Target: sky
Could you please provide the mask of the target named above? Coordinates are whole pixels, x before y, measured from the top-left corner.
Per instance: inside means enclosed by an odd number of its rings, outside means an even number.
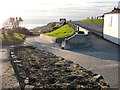
[[[46,24],[50,21],[57,21],[60,19],[58,18],[64,17],[68,19],[66,20],[80,20],[89,17],[93,16],[94,17],[102,15],[104,13],[111,11],[113,8],[118,6],[118,4],[119,0],[0,0],[0,12],[1,10],[0,19],[0,26],[2,26],[5,21],[10,17],[14,17],[18,16],[22,17],[24,21],[23,22],[24,26],[26,24],[32,25],[33,24]]]

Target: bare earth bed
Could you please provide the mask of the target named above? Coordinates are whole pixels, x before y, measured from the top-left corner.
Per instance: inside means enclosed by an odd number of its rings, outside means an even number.
[[[28,86],[30,87],[31,85],[33,90],[40,89],[48,89],[48,88],[52,90],[61,90],[65,89],[70,90],[101,90],[107,88],[107,89],[110,88],[108,84],[104,81],[104,79],[101,75],[93,73],[92,71],[87,70],[83,67],[78,64],[74,64],[72,61],[66,60],[67,59],[55,55],[49,52],[47,52],[44,50],[40,50],[31,46],[18,46],[20,47],[16,47],[11,50],[11,62],[14,68],[16,75],[16,76],[21,77],[23,83],[22,83],[24,87]],[[17,80],[21,81],[20,79]]]

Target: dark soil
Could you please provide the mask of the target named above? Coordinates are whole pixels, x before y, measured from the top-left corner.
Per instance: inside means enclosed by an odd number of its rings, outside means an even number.
[[[44,50],[40,50],[36,48],[29,46],[19,46],[21,47],[17,47],[14,49],[14,53],[15,55],[17,60],[21,61],[24,67],[26,67],[29,72],[27,75],[29,82],[26,84],[34,86],[33,89],[34,90],[42,88],[44,89],[59,90],[67,89],[68,90],[101,90],[104,88],[109,88],[109,85],[105,82],[103,77],[97,74],[96,74],[91,71],[87,70],[78,64],[75,64],[71,61],[66,60],[63,58],[55,55],[51,53]]]

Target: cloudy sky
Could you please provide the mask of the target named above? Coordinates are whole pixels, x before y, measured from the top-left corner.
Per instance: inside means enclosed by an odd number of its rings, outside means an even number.
[[[0,24],[2,25],[3,22],[9,17],[17,16],[21,16],[23,18],[24,22],[24,24],[34,24],[32,23],[39,24],[44,24],[50,21],[56,21],[61,17],[65,17],[69,20],[79,20],[92,16],[98,16],[103,14],[103,13],[111,11],[114,8],[112,7],[117,7],[118,5],[119,0],[0,0],[0,9],[1,13],[0,18]]]

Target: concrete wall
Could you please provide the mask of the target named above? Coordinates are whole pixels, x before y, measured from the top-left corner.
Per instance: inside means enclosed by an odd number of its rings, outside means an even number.
[[[70,28],[72,28],[76,31],[83,31],[84,33],[84,34],[88,35],[89,31],[86,29],[78,26],[69,22],[68,24],[72,27]]]
[[[83,34],[87,34],[86,35],[90,32],[84,28],[77,26],[79,31],[83,31],[85,33]]]
[[[86,47],[90,46],[91,44],[89,40],[90,36],[89,38],[89,35],[79,34],[75,34],[77,35],[73,35],[72,37],[65,39],[62,43],[61,47],[65,49],[75,48],[79,48]]]
[[[120,14],[106,14],[104,18],[104,27],[103,34],[105,35],[103,35],[105,39],[110,40],[112,42],[117,43],[115,44],[120,44],[119,42],[120,36],[119,32],[120,34]]]

